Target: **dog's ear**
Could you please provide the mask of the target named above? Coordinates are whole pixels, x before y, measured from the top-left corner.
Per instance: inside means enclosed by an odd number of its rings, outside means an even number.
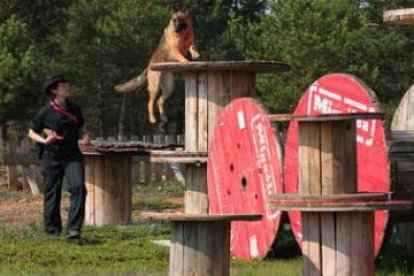
[[[189,8],[185,8],[183,11],[186,16],[190,16],[190,9]]]
[[[172,11],[175,13],[179,11],[180,11],[180,9],[179,5],[175,4],[172,6]]]

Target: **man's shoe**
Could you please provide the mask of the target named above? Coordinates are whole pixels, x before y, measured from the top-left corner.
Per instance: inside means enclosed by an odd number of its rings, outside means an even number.
[[[80,232],[75,230],[71,230],[70,232],[69,230],[67,237],[65,237],[69,240],[77,240],[81,238],[81,236]]]
[[[45,231],[46,235],[55,237],[60,236],[61,232],[62,231],[57,230],[54,230],[50,231]]]

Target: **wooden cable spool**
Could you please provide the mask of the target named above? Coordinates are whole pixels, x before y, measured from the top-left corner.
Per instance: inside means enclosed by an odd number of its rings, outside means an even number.
[[[393,191],[396,193],[395,198],[414,198],[414,107],[414,84],[408,90],[402,99],[394,115],[391,127],[391,138],[390,155],[393,166],[394,181],[393,186]],[[414,221],[414,210],[413,213],[408,220]]]
[[[230,223],[236,221],[253,221],[262,219],[260,215],[243,214],[231,215],[191,214],[146,213],[142,216],[147,219],[168,221],[172,222],[172,234],[170,252],[170,260],[169,275],[229,275],[230,255]]]
[[[385,194],[358,193],[357,132],[357,120],[376,119],[381,118],[376,114],[358,113],[360,114],[350,114],[348,120],[346,115],[313,115],[308,118],[301,116],[292,116],[292,119],[297,120],[298,136],[298,155],[299,185],[298,193],[272,197],[271,207],[280,210],[297,210],[301,212],[301,244],[304,257],[303,270],[304,275],[356,275],[365,276],[374,275],[375,247],[375,210],[382,209],[406,209],[411,207],[412,202],[389,200]]]
[[[391,133],[390,156],[392,167],[394,199],[407,199],[414,200],[414,84],[408,90],[402,99],[394,115],[391,127]],[[391,213],[392,218],[396,223],[396,233],[404,245],[409,256],[414,259],[414,206],[412,209],[403,211],[395,211]]]
[[[290,66],[281,62],[269,61],[218,61],[216,62],[198,62],[182,63],[172,62],[155,64],[151,66],[151,70],[177,72],[182,72],[185,77],[185,151],[198,152],[207,152],[209,149],[209,144],[218,116],[221,112],[232,100],[243,97],[254,97],[256,93],[255,84],[257,74],[264,73],[279,73],[291,70]],[[187,164],[186,171],[185,213],[190,213],[199,214],[208,212],[207,179],[207,167],[204,163],[198,166]]]
[[[306,91],[300,100],[294,112],[295,116],[304,116],[334,115],[356,113],[375,113],[381,111],[375,93],[356,77],[345,74],[329,74],[315,81]],[[381,119],[375,120],[357,120],[357,162],[358,166],[356,183],[358,183],[357,192],[379,192],[386,193],[390,192],[389,163],[384,129]],[[291,121],[285,144],[284,176],[285,175],[284,189],[285,193],[297,193],[299,189],[299,133],[297,121]],[[387,211],[375,211],[375,255],[379,252],[385,233],[389,216]],[[300,212],[288,211],[293,232],[300,247],[302,243],[302,221]],[[337,137],[335,143],[340,143],[344,140]],[[337,172],[332,170],[331,177],[335,176]]]

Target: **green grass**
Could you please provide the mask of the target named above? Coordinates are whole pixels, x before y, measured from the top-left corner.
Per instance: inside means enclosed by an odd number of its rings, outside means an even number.
[[[0,200],[15,200],[26,199],[30,197],[34,198],[33,197],[35,196],[31,196],[29,193],[25,193],[17,191],[9,191],[6,186],[2,186],[4,187],[0,187]]]
[[[42,233],[42,222],[26,223],[16,229],[0,220],[0,275],[146,275],[166,275],[168,270],[169,249],[155,244],[151,241],[171,238],[168,223],[136,221],[134,225],[99,228],[84,228],[83,238],[79,243],[69,242],[62,236],[57,238],[49,237]],[[278,275],[282,276],[301,275],[302,269],[302,258],[289,226],[285,225],[279,234],[276,246],[265,261],[246,262],[235,260],[231,260],[231,275],[243,276]],[[133,205],[136,213],[143,210],[153,210],[160,211],[166,208],[175,208],[178,204],[170,201],[183,196],[183,187],[177,183],[162,182],[134,186]],[[414,275],[414,260],[409,260],[403,249],[403,245],[395,237],[391,237],[390,242],[381,255],[377,262],[377,275]],[[29,196],[22,193],[0,193],[0,197],[18,200]]]
[[[181,198],[184,196],[184,187],[177,182],[173,182],[166,182],[143,184],[135,185],[133,189],[133,194],[132,205],[133,210],[149,211],[148,210],[160,212],[163,210],[168,209],[180,208],[183,205],[176,202],[172,202],[171,198],[172,199]]]
[[[136,210],[150,210],[160,212],[163,210],[168,209],[179,208],[183,206],[180,204],[174,203],[165,199],[156,197],[154,198],[148,198],[134,199],[133,204],[133,209]]]
[[[164,275],[168,265],[168,248],[158,246],[152,243],[152,239],[168,239],[168,229],[157,227],[138,227],[134,226],[105,228],[98,229],[86,228],[84,232],[84,238],[78,243],[66,241],[64,237],[50,237],[43,234],[39,223],[25,225],[22,229],[14,230],[4,225],[0,228],[0,275],[159,275]]]
[[[176,197],[180,197],[184,196],[184,186],[178,182],[176,181],[162,181],[160,182],[154,182],[141,184],[137,184],[133,186],[133,194],[142,193],[146,195],[151,194],[159,194],[165,197],[169,197],[173,196]]]
[[[0,221],[0,275],[139,275],[166,275],[168,269],[169,249],[153,244],[152,240],[169,239],[169,228],[165,224],[159,223],[146,224],[142,226],[135,225],[99,228],[86,228],[84,232],[84,238],[78,243],[67,241],[63,236],[56,238],[43,235],[40,222],[25,224],[17,230]],[[277,252],[283,248],[283,252],[271,255],[267,260],[261,261],[246,262],[235,260],[231,261],[231,275],[282,275],[301,275],[302,263],[300,255],[295,255],[296,249],[289,232],[285,229],[281,234],[282,238],[278,247]],[[377,275],[413,275],[412,264],[404,256],[399,245],[391,243],[377,264]],[[276,260],[275,255],[279,255]]]

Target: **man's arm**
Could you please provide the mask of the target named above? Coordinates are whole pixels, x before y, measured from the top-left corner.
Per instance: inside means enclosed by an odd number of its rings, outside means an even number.
[[[33,130],[34,129],[30,129],[28,135],[29,139],[30,138],[34,141],[41,144],[50,144],[54,141],[64,137],[57,135],[55,131],[50,132],[46,138],[44,138]]]

